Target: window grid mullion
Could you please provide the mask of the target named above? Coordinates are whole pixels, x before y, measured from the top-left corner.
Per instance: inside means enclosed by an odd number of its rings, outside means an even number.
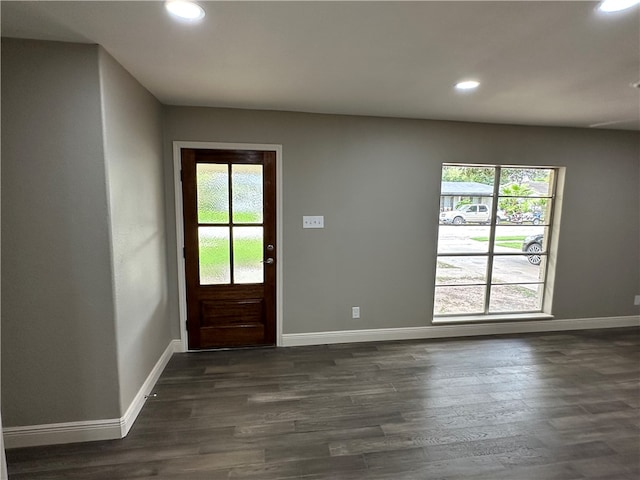
[[[229,223],[228,223],[230,243],[229,247],[230,249],[230,256],[229,260],[230,264],[229,266],[230,270],[230,283],[235,284],[234,252],[234,248],[233,207],[232,173],[233,173],[231,164],[227,164],[228,180],[228,189],[229,193],[228,197],[228,201]]]
[[[498,197],[501,174],[501,166],[496,166],[494,173],[493,198],[491,210],[488,252],[488,256],[486,276],[485,297],[484,313],[488,315],[490,306],[493,265],[495,246],[496,226],[496,222],[498,206]]]
[[[548,225],[545,226],[545,235],[547,238],[546,244],[544,247],[545,252],[550,251],[548,247],[551,243],[553,233],[553,229],[551,226],[553,225],[555,208],[555,201],[557,189],[558,175],[558,169],[553,169],[552,172],[553,177],[551,195],[547,206],[547,210],[549,217]],[[544,266],[544,275],[540,306],[544,309],[545,300],[547,289],[547,278],[549,269],[548,266],[548,256]]]

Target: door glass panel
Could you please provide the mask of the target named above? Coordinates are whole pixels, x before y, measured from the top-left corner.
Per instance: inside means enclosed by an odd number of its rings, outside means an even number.
[[[240,284],[253,283],[263,283],[263,227],[234,227],[233,231],[234,273],[234,283]]]
[[[228,165],[224,164],[211,164],[201,163],[196,165],[198,223],[227,223],[229,220],[229,198]]]
[[[206,227],[198,226],[199,248],[199,277],[201,285],[224,284],[229,284],[231,280],[230,269],[230,238],[229,227]]]
[[[232,197],[233,219],[233,223],[245,223],[254,224],[263,222],[263,165],[254,165],[234,164],[232,167]]]

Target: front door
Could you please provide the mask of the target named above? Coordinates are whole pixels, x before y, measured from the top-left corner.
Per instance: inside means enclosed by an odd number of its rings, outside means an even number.
[[[275,345],[276,290],[276,155],[273,151],[194,149],[182,148],[181,155],[184,232],[184,245],[187,309],[188,349],[246,346]]]

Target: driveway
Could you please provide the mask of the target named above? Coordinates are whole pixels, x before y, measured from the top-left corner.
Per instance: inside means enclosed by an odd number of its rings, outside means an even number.
[[[456,226],[440,225],[439,234],[439,246],[446,245],[446,249],[440,248],[441,254],[468,252],[487,252],[488,242],[472,240],[472,238],[489,237],[489,226],[474,225]],[[543,280],[541,267],[533,265],[528,261],[526,254],[517,256],[495,257],[493,277],[494,281],[511,283],[538,282]],[[477,279],[483,281],[486,270],[486,257],[447,257],[439,259],[439,264],[442,268],[445,264],[449,266],[441,269],[449,279],[451,276],[473,280]],[[496,237],[526,236],[544,232],[544,227],[529,225],[501,225],[497,227]],[[520,241],[516,241],[519,248],[512,248],[497,246],[494,251],[498,252],[521,253]],[[536,285],[523,286],[532,290],[538,290]]]

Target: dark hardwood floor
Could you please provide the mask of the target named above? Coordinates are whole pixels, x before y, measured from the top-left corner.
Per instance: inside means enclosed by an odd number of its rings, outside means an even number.
[[[638,480],[640,476],[640,331],[636,328],[460,339],[430,340],[179,354],[173,356],[127,438],[123,440],[8,450],[10,479],[120,479],[129,478],[209,480],[226,479],[359,479],[572,480],[576,479]]]

